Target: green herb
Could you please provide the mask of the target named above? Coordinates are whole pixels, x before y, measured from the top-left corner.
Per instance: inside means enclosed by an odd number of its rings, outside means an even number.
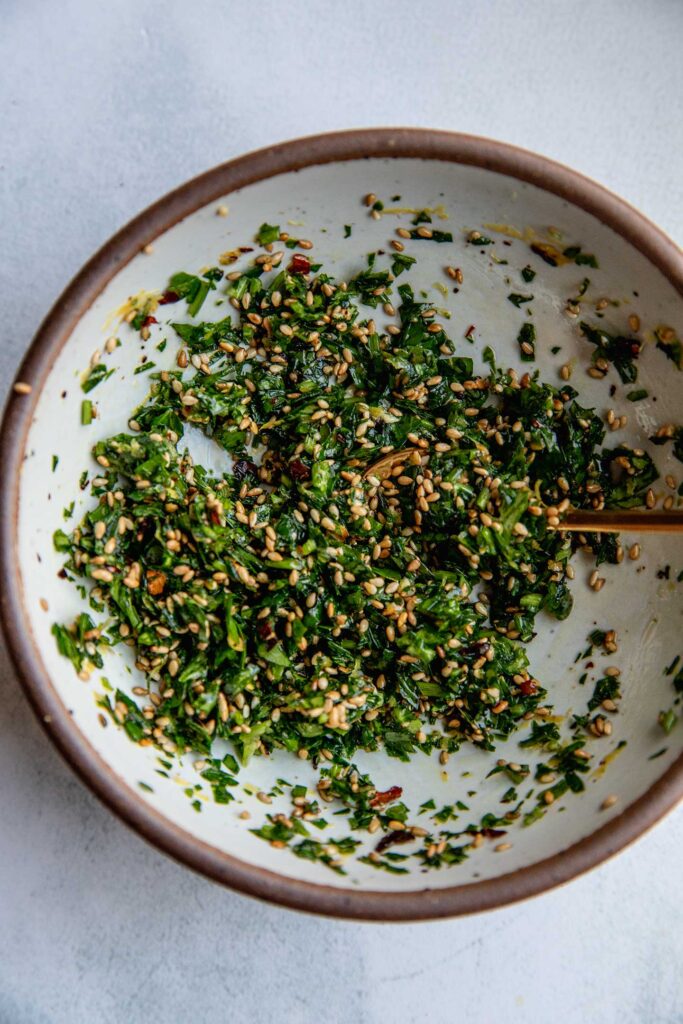
[[[587,322],[581,322],[580,327],[583,334],[596,348],[593,358],[594,365],[598,359],[602,359],[613,364],[621,379],[625,383],[633,383],[637,377],[637,370],[636,361],[641,351],[641,342],[635,337],[619,335],[612,335],[601,328],[591,327]]]
[[[59,462],[59,457],[60,456],[52,454],[51,465],[52,471],[53,473],[55,472]]]
[[[346,238],[351,237],[352,231],[352,226],[347,224],[348,225],[344,225],[344,237]]]
[[[536,275],[536,271],[532,269],[528,264],[522,269],[521,274],[522,278],[526,283],[530,283],[534,279]]]
[[[280,227],[277,225],[271,225],[263,222],[256,236],[256,242],[260,245],[269,245],[277,241],[280,235]]]
[[[563,250],[563,256],[564,256],[578,265],[587,265],[597,269],[599,268],[598,261],[594,255],[582,252],[581,246],[571,246]]]
[[[52,628],[52,633],[55,637],[59,653],[71,660],[77,672],[82,672],[88,663],[97,668],[102,668],[103,662],[98,646],[108,643],[106,636],[96,627],[93,621],[87,613],[81,613],[69,628],[55,624]]]
[[[678,721],[678,717],[672,708],[668,710],[660,712],[658,719],[659,724],[663,730],[667,735],[671,733]]]
[[[84,400],[81,404],[81,425],[91,425],[93,418],[93,403],[89,400]]]
[[[521,357],[522,361],[533,361],[535,358],[535,349],[536,331],[534,325],[527,321],[522,327],[519,332],[517,340],[520,347]]]
[[[452,233],[434,229],[430,229],[431,233],[428,235],[421,234],[418,228],[410,231],[410,237],[415,240],[430,241],[441,243],[453,242]]]
[[[394,276],[398,277],[404,270],[408,270],[416,261],[416,259],[404,253],[394,253],[392,256],[392,260],[391,269]]]
[[[148,371],[155,367],[155,363],[151,361],[146,361],[137,367],[134,371],[134,376]]]
[[[81,385],[82,390],[87,393],[94,389],[100,383],[107,379],[114,373],[114,369],[107,370],[105,364],[99,363],[90,369],[87,376]]]
[[[210,290],[215,289],[218,281],[222,279],[224,273],[218,268],[212,268],[200,277],[182,272],[172,276],[168,283],[168,291],[179,297],[186,299],[189,315],[192,317],[196,316],[203,304]]]
[[[649,392],[645,389],[638,389],[630,391],[626,395],[627,399],[632,402],[637,402],[647,398],[649,396]]]
[[[665,676],[671,676],[675,671],[681,660],[681,655],[676,655],[670,664],[665,668],[664,673]]]
[[[510,293],[507,297],[510,302],[518,308],[523,304],[533,301],[534,295],[524,295],[517,293]]]
[[[683,369],[683,345],[680,340],[673,332],[670,328],[657,328],[654,333],[656,340],[656,347],[663,352],[677,366],[679,370]]]
[[[60,529],[58,529],[53,534],[53,543],[56,551],[61,552],[71,551],[72,543],[70,536]]]
[[[595,685],[594,693],[588,703],[588,709],[593,710],[598,707],[606,700],[614,701],[619,699],[621,696],[618,677],[607,676],[598,680]]]

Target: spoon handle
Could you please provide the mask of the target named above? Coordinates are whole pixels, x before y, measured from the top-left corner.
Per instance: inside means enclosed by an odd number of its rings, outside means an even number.
[[[606,532],[675,533],[683,532],[683,511],[676,510],[664,511],[641,510],[635,511],[602,511],[596,512],[580,510],[570,510],[563,516],[557,529],[572,532],[589,532],[602,533]]]

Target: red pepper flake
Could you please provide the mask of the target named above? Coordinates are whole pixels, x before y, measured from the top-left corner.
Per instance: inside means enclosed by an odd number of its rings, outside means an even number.
[[[310,262],[307,257],[297,253],[293,255],[292,259],[289,265],[289,271],[293,274],[300,274],[304,275],[310,273]]]
[[[465,337],[467,341],[474,342],[474,337],[475,325],[471,323],[468,327],[465,333]]]
[[[170,289],[162,294],[159,300],[159,305],[163,305],[175,303],[180,300],[180,295]]]
[[[311,476],[311,471],[309,467],[299,459],[296,459],[289,463],[289,470],[293,479],[298,480],[308,480]]]
[[[375,848],[376,853],[381,853],[392,846],[406,843],[414,840],[415,838],[409,830],[395,830],[384,835]]]
[[[233,467],[233,474],[238,480],[242,480],[246,476],[256,477],[258,472],[258,468],[255,463],[249,460],[238,460]]]
[[[164,573],[154,569],[151,569],[146,572],[147,587],[148,592],[153,596],[157,596],[162,593],[166,584],[167,577]]]
[[[538,688],[535,682],[531,679],[527,679],[522,681],[519,685],[520,693],[524,696],[530,696],[536,693]]]
[[[149,314],[142,323],[142,328],[148,327],[154,324],[158,324],[158,320],[154,317]]]
[[[498,829],[494,828],[482,828],[479,833],[484,837],[488,839],[498,838],[507,834],[507,830]]]
[[[383,806],[389,803],[393,802],[401,797],[403,791],[401,786],[393,786],[385,791],[377,791],[374,796],[370,801],[370,807],[374,808]]]

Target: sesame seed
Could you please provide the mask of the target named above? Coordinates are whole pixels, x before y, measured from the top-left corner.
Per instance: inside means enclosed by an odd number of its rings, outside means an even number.
[[[15,393],[23,395],[29,395],[32,391],[32,385],[22,381],[18,381],[13,384],[13,389]]]

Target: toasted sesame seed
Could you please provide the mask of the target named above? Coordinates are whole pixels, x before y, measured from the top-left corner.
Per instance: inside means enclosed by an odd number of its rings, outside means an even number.
[[[217,207],[216,211],[216,215],[223,218],[228,216],[229,212],[229,206],[221,204]]]
[[[143,247],[142,252],[146,255],[151,255],[154,251],[154,247],[150,242]]]
[[[22,381],[18,381],[13,384],[13,389],[15,393],[23,395],[29,395],[32,391],[32,385]]]
[[[601,804],[601,809],[606,810],[610,808],[616,804],[618,800],[618,796],[611,794],[604,798]]]

